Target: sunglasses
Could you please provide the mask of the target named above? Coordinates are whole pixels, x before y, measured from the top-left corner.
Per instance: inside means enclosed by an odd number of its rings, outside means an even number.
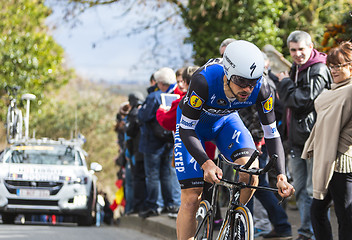
[[[346,62],[348,63],[333,65],[329,65],[328,67],[330,70],[331,72],[331,70],[340,71],[346,66],[351,64],[352,62]]]
[[[232,75],[230,79],[230,81],[231,81],[235,84],[242,88],[251,87],[249,88],[254,88],[259,81],[262,77],[260,77],[257,79],[248,79],[240,76],[234,75]]]

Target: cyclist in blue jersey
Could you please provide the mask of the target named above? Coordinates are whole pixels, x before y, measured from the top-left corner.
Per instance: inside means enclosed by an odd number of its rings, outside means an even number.
[[[222,177],[222,171],[207,155],[203,147],[205,141],[214,141],[221,153],[227,158],[239,164],[245,164],[256,148],[249,132],[238,115],[237,110],[248,106],[255,105],[258,111],[268,151],[270,156],[275,153],[279,156],[276,166],[277,174],[277,186],[282,197],[287,197],[293,194],[294,189],[287,181],[285,174],[284,152],[280,136],[276,127],[275,116],[273,108],[273,97],[269,85],[263,77],[264,65],[263,53],[252,43],[242,40],[232,42],[228,45],[222,58],[212,59],[194,73],[187,94],[179,104],[174,148],[175,160],[175,166],[181,187],[181,204],[177,219],[177,233],[178,239],[192,239],[195,233],[196,227],[195,215],[200,201],[204,180],[211,183],[218,182]],[[243,189],[240,199],[243,204],[247,203],[255,191],[251,189]],[[248,183],[249,176],[241,172],[239,181]],[[258,185],[258,177],[253,177],[251,184]],[[251,167],[258,167],[257,159]]]

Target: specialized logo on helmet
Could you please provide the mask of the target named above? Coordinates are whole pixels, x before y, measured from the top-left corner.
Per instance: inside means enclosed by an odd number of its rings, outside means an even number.
[[[253,73],[256,68],[256,66],[254,62],[250,68],[250,70],[252,70],[250,75],[251,75],[252,78]]]
[[[224,57],[227,62],[232,66],[230,67],[236,68],[236,65],[229,59],[227,55],[224,56]]]
[[[202,106],[204,102],[205,101],[201,98],[193,91],[190,97],[189,98],[188,105],[195,109],[200,110]]]
[[[273,108],[273,100],[272,93],[269,98],[264,101],[261,102],[263,108],[263,112],[266,113],[270,112]]]

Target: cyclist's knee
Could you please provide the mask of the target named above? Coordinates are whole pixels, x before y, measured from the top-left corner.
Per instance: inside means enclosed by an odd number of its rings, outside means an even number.
[[[244,173],[240,173],[239,176],[239,182],[244,182],[244,183],[256,186],[258,186],[259,181],[259,177],[256,175],[252,175],[250,179],[250,177],[249,174]]]
[[[259,182],[259,177],[256,175],[252,175],[251,184],[251,185],[258,186]]]
[[[197,209],[201,200],[202,188],[190,188],[188,189],[182,189],[181,192],[181,204],[184,208],[191,209]]]

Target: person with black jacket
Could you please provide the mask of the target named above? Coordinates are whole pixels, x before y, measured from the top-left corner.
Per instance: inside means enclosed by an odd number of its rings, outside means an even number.
[[[128,215],[134,213],[138,213],[144,209],[144,204],[146,197],[146,187],[145,176],[144,161],[143,154],[138,150],[141,132],[140,131],[140,124],[138,118],[138,110],[142,104],[144,100],[144,95],[140,92],[136,91],[129,94],[128,98],[129,104],[131,108],[127,116],[126,125],[126,147],[129,153],[131,164],[132,177],[133,199],[133,205],[132,209],[128,212],[125,213]]]
[[[332,78],[329,70],[326,64],[326,54],[319,52],[315,49],[310,36],[307,32],[301,31],[294,31],[288,36],[287,43],[293,62],[290,73],[282,72],[278,74],[278,82],[277,87],[280,99],[285,105],[285,110],[283,120],[283,137],[287,138],[289,145],[290,152],[288,156],[289,158],[289,167],[291,175],[293,179],[293,184],[296,191],[295,195],[301,218],[301,225],[298,230],[299,240],[304,240],[311,239],[313,235],[310,216],[310,208],[312,201],[312,161],[302,159],[301,156],[306,139],[307,140],[310,133],[316,120],[316,113],[314,109],[314,101],[323,90],[329,88],[332,82]]]
[[[147,195],[145,203],[145,209],[138,214],[142,218],[160,215],[158,208],[164,207],[163,212],[167,213],[174,212],[177,208],[172,195],[172,184],[170,176],[170,167],[172,159],[171,154],[173,144],[164,139],[165,136],[164,131],[156,119],[156,112],[161,104],[161,93],[172,93],[176,86],[176,77],[175,72],[170,68],[164,67],[156,71],[153,75],[160,90],[150,93],[138,111],[138,118],[141,124],[141,135],[139,145],[139,151],[143,153],[146,178],[147,191]],[[164,206],[159,206],[158,201],[160,193],[162,197]],[[172,140],[172,133],[171,135],[171,142]]]

